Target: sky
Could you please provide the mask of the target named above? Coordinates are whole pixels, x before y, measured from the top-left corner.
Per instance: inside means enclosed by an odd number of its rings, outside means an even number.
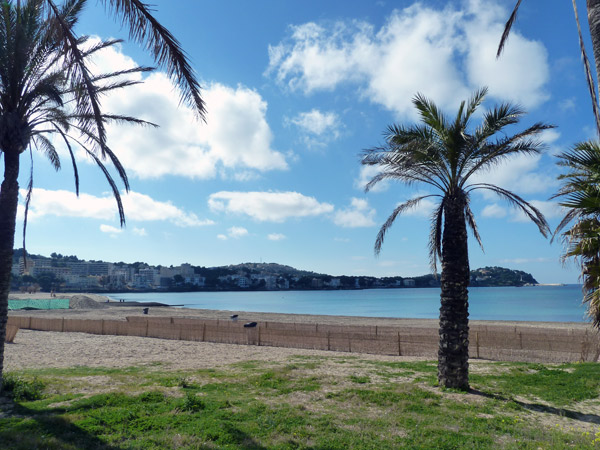
[[[198,120],[187,106],[180,104],[178,91],[162,69],[136,78],[140,83],[101,100],[105,111],[131,115],[156,123],[161,127],[109,126],[109,143],[129,174],[131,192],[123,196],[127,226],[120,228],[116,204],[101,171],[86,156],[78,154],[81,183],[79,199],[74,192],[73,169],[63,148],[63,168],[56,173],[41,153],[33,151],[34,189],[28,220],[27,247],[31,253],[46,255],[55,252],[87,259],[170,265],[185,263],[206,267],[252,262],[273,262],[332,275],[413,276],[430,273],[427,244],[433,203],[426,203],[398,218],[388,233],[379,257],[372,249],[378,230],[398,203],[428,192],[425,186],[385,182],[365,194],[364,185],[375,173],[360,164],[362,151],[384,144],[383,134],[389,124],[412,124],[419,120],[411,101],[418,92],[429,97],[450,116],[479,87],[487,86],[490,91],[481,111],[508,100],[519,104],[529,112],[519,125],[506,130],[512,134],[540,120],[558,127],[543,134],[544,150],[541,155],[514,158],[475,178],[511,190],[541,209],[554,229],[564,212],[550,199],[559,186],[555,155],[595,135],[571,2],[555,2],[548,8],[535,1],[524,1],[502,58],[495,60],[496,48],[514,0],[402,1],[225,0],[217,2],[190,0],[154,0],[155,16],[180,40],[200,80],[207,109],[206,123]],[[577,283],[579,271],[575,264],[561,264],[562,243],[544,238],[535,226],[494,194],[473,193],[472,203],[485,251],[469,236],[470,267],[501,266],[529,272],[541,283]],[[129,37],[97,3],[90,1],[76,32],[97,39]],[[127,41],[100,54],[93,62],[99,71],[154,63],[142,47]],[[30,159],[22,160],[21,187],[28,185]],[[21,247],[23,209],[21,205],[15,247]],[[586,33],[585,2],[578,2]]]

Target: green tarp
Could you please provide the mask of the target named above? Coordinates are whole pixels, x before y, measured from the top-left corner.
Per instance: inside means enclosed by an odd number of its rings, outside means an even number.
[[[42,310],[61,309],[69,309],[69,299],[61,298],[52,298],[50,299],[32,299],[12,300],[8,300],[8,309],[11,310],[36,309]]]

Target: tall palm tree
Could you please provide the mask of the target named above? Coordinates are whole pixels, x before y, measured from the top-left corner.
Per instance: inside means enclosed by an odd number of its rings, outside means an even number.
[[[381,171],[366,186],[366,192],[383,179],[397,180],[408,185],[422,183],[429,186],[433,193],[413,198],[397,206],[381,228],[375,242],[375,254],[380,252],[386,233],[400,214],[416,206],[427,197],[440,199],[431,217],[429,252],[433,273],[437,273],[437,260],[441,260],[441,296],[438,362],[438,378],[440,385],[465,390],[469,388],[468,375],[468,288],[470,277],[467,238],[467,226],[471,229],[480,247],[481,241],[470,205],[471,193],[477,190],[491,190],[520,210],[536,224],[543,235],[547,236],[549,229],[545,218],[536,208],[514,193],[490,183],[472,182],[472,176],[493,167],[500,162],[518,154],[539,154],[541,145],[535,138],[540,132],[553,127],[540,122],[512,136],[495,137],[507,126],[517,124],[525,112],[512,104],[504,104],[484,113],[481,125],[471,130],[470,122],[474,113],[483,101],[487,92],[486,87],[474,93],[468,102],[463,101],[454,120],[445,116],[434,103],[420,94],[414,97],[413,102],[420,115],[421,123],[413,126],[390,125],[385,134],[386,145],[366,150],[361,164],[377,166]]]
[[[33,149],[42,151],[57,171],[62,165],[54,144],[54,139],[66,145],[74,171],[75,189],[78,194],[79,177],[73,148],[81,148],[102,170],[114,194],[122,226],[125,218],[117,184],[104,162],[109,160],[127,191],[129,187],[126,172],[107,143],[105,127],[109,122],[126,122],[148,125],[154,125],[131,117],[102,111],[100,96],[136,83],[125,78],[131,73],[152,70],[142,67],[98,75],[90,70],[89,58],[97,52],[121,41],[113,40],[93,44],[85,37],[78,37],[75,32],[75,26],[88,0],[65,0],[60,4],[53,0],[2,0],[0,4],[0,154],[3,158],[4,176],[0,189],[0,391],[2,387],[2,375],[9,292],[19,187],[18,181],[21,155]],[[99,0],[129,26],[131,36],[146,45],[158,64],[163,65],[180,86],[182,91],[182,100],[189,103],[200,117],[204,117],[204,107],[197,82],[186,58],[174,37],[153,18],[147,5],[138,0]],[[28,189],[30,194],[33,184],[32,169]]]
[[[583,301],[588,305],[587,312],[596,327],[600,329],[600,144],[596,141],[589,141],[576,144],[571,150],[558,155],[559,160],[558,164],[567,169],[567,173],[560,175],[559,179],[563,182],[557,194],[553,198],[563,199],[559,204],[568,210],[554,232],[554,236],[560,234],[565,244],[565,250],[562,256],[563,261],[572,259],[578,262],[581,267],[581,279],[583,283]],[[573,224],[568,230],[561,232],[571,223]]]

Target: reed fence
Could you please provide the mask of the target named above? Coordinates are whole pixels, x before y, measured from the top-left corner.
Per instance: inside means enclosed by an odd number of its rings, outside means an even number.
[[[79,332],[103,335],[118,335],[192,341],[295,348],[406,356],[436,357],[439,338],[437,329],[432,327],[369,326],[317,324],[319,323],[259,322],[253,327],[244,327],[244,323],[227,320],[213,320],[192,318],[151,317],[131,316],[125,320],[54,318],[47,318],[31,316],[10,316],[7,324],[14,329],[25,329],[61,332]],[[469,351],[472,358],[508,361],[551,362],[597,361],[600,354],[600,342],[598,334],[590,328],[565,328],[471,324]]]

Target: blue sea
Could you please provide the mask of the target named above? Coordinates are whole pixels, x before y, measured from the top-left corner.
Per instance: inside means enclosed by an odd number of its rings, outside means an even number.
[[[237,311],[378,317],[435,319],[439,317],[440,288],[401,288],[396,289],[335,290],[331,291],[261,291],[245,292],[133,293],[111,294],[110,298],[131,301],[146,301],[159,302],[171,305],[182,305],[189,308]],[[510,287],[477,287],[469,289],[470,320],[544,321],[555,322],[582,322],[586,320],[580,284],[559,286]]]

